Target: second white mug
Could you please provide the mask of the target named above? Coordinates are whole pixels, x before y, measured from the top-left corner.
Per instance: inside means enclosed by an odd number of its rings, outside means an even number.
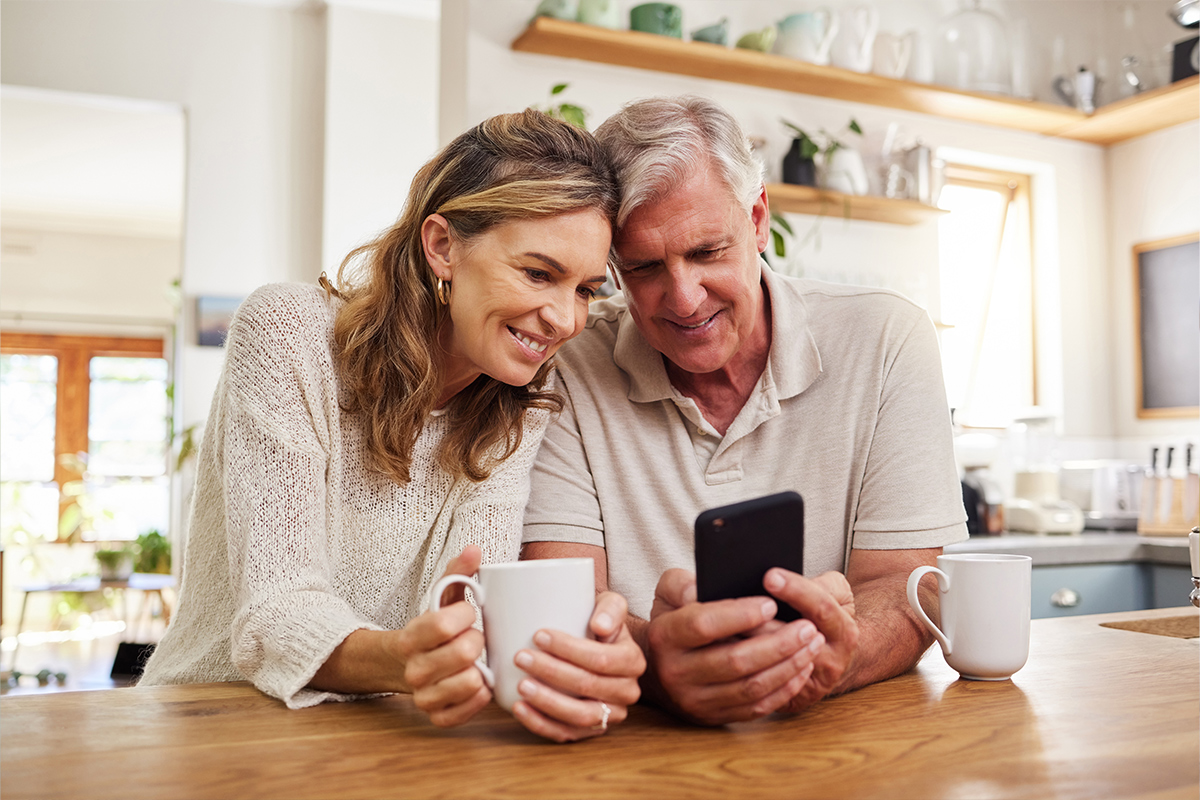
[[[585,639],[595,602],[593,560],[589,558],[535,560],[483,565],[479,570],[479,581],[465,575],[447,575],[437,582],[431,592],[430,610],[439,611],[444,590],[455,583],[471,587],[477,605],[481,608],[488,660],[476,662],[498,704],[508,712],[520,697],[517,686],[527,674],[513,663],[515,656],[521,649],[534,649],[533,636],[538,630],[552,629]]]
[[[912,572],[906,585],[909,604],[940,643],[947,663],[963,677],[976,680],[1005,680],[1022,668],[1028,659],[1031,610],[1031,557],[1021,555],[962,553],[937,556],[938,567],[920,566]],[[929,572],[938,575],[941,628],[934,624],[919,602],[917,591],[920,579]]]

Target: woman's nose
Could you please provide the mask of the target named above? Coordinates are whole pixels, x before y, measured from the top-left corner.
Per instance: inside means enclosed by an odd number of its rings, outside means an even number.
[[[575,301],[574,292],[555,291],[542,306],[540,314],[543,320],[550,326],[555,337],[565,337],[573,333],[575,325]]]

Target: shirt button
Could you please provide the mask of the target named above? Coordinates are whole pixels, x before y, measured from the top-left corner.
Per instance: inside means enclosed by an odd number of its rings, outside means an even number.
[[[697,434],[702,437],[707,435],[705,430],[699,427],[697,427]]]

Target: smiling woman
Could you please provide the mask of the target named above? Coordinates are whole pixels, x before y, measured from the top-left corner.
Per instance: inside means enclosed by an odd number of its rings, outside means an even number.
[[[458,138],[417,173],[398,223],[347,258],[337,281],[314,286],[273,285],[256,291],[235,315],[228,334],[226,365],[201,448],[194,513],[178,612],[146,669],[143,684],[247,680],[294,708],[379,692],[406,691],[437,725],[462,724],[492,697],[474,663],[483,647],[473,608],[461,599],[425,613],[432,584],[444,573],[473,574],[481,563],[516,560],[531,463],[552,410],[562,406],[553,389],[551,356],[583,327],[588,301],[604,280],[619,194],[607,155],[588,133],[534,111],[491,118]],[[541,654],[512,713],[530,730],[558,741],[593,736],[626,717],[644,661],[624,626],[625,602],[613,594],[600,596],[587,643],[576,639]]]

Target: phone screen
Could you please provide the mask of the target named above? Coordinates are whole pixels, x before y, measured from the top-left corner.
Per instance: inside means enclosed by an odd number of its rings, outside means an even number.
[[[695,548],[698,599],[703,602],[748,596],[767,595],[762,583],[764,574],[773,567],[781,567],[802,575],[804,522],[802,497],[797,493],[789,491],[708,510],[698,516],[695,523]],[[778,602],[777,620],[798,619],[799,613],[785,603]]]

